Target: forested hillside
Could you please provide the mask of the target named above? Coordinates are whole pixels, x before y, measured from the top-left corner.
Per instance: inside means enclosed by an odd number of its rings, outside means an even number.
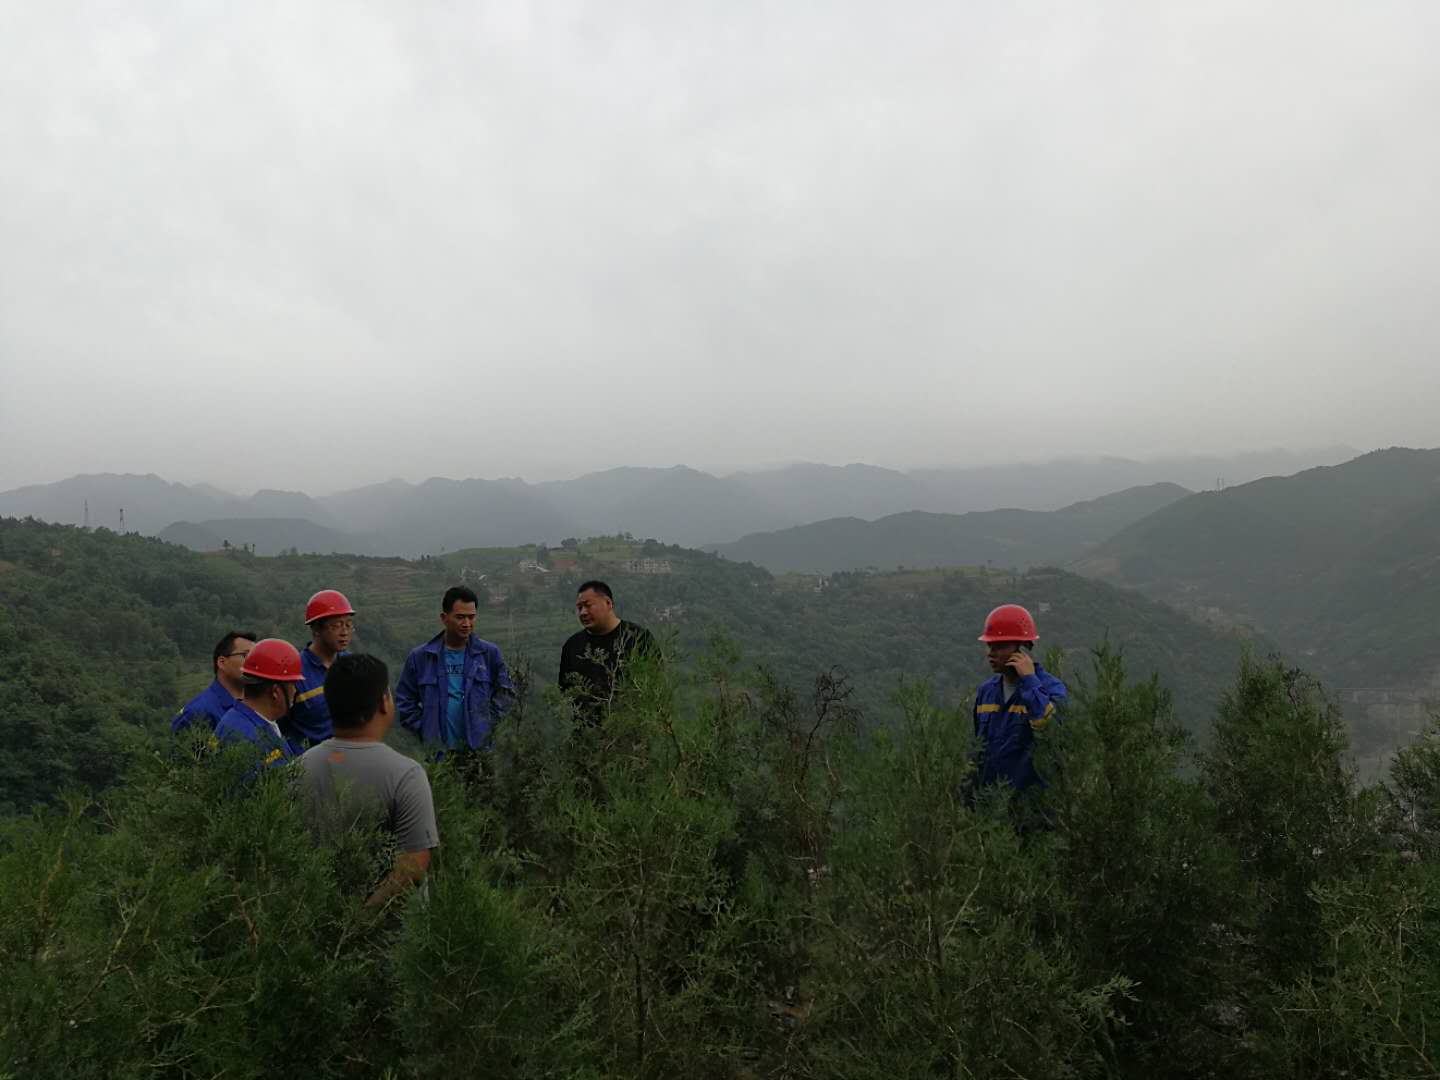
[[[753,562],[775,572],[828,572],[866,568],[888,569],[994,565],[1015,568],[1065,564],[1125,527],[1191,493],[1175,484],[1157,484],[1126,490],[1051,512],[1005,509],[950,515],[911,511],[868,521],[857,518],[832,519],[777,532],[750,535],[732,543],[714,545],[712,549],[730,559]]]
[[[1345,464],[1191,496],[1129,527],[1079,561],[1075,569],[1096,579],[1132,587],[1221,624],[1248,626],[1278,641],[1333,686],[1418,686],[1429,682],[1440,667],[1432,648],[1435,610],[1440,609],[1440,450],[1391,449],[1368,454]]]
[[[342,589],[359,610],[356,648],[374,652],[398,669],[407,649],[434,635],[440,594],[463,576],[483,595],[478,633],[499,643],[512,665],[532,667],[537,688],[554,682],[561,642],[576,629],[572,609],[575,586],[583,577],[600,576],[613,583],[622,615],[649,625],[686,657],[707,651],[717,633],[730,641],[748,665],[765,664],[783,681],[802,686],[832,666],[848,672],[870,724],[883,725],[893,714],[893,695],[903,680],[928,680],[940,701],[961,702],[986,673],[975,637],[988,609],[1003,601],[1031,604],[1041,621],[1041,652],[1058,648],[1075,662],[1103,639],[1124,649],[1134,671],[1158,671],[1176,692],[1178,714],[1193,728],[1204,723],[1239,657],[1244,639],[1206,628],[1137,595],[1052,569],[1019,575],[956,570],[777,578],[758,568],[686,549],[616,538],[575,543],[571,549],[473,549],[441,559],[403,560],[329,556],[256,557],[242,551],[205,555],[145,538],[0,518],[0,624],[7,670],[0,686],[0,743],[9,748],[4,800],[14,809],[54,795],[70,779],[100,786],[115,777],[123,751],[141,733],[162,731],[176,707],[208,681],[209,651],[222,632],[235,626],[304,643],[301,615],[306,597],[323,586]]]
[[[882,715],[901,680],[926,680],[943,701],[961,700],[987,673],[976,638],[988,610],[1010,600],[1031,605],[1041,622],[1041,653],[1053,649],[1078,658],[1104,640],[1123,650],[1135,671],[1158,671],[1176,691],[1181,719],[1198,727],[1209,714],[1249,638],[1204,627],[1134,593],[1103,586],[1057,569],[1037,569],[1027,573],[949,570],[773,576],[759,568],[676,547],[597,540],[581,545],[579,562],[569,569],[500,580],[501,597],[484,630],[510,651],[535,658],[537,671],[548,681],[556,670],[558,642],[575,628],[569,609],[576,582],[598,574],[614,586],[620,613],[670,635],[683,653],[699,653],[717,633],[732,641],[747,661],[765,664],[788,682],[805,683],[817,672],[837,665],[851,676],[867,709]],[[452,567],[503,574],[524,551],[491,550],[461,553],[446,560]],[[668,573],[638,573],[624,568],[636,556],[669,566]]]
[[[258,555],[274,555],[293,550],[302,553],[327,553],[371,550],[374,544],[372,539],[342,532],[316,524],[305,518],[270,518],[256,517],[209,520],[197,522],[177,522],[160,531],[158,539],[200,551],[218,551],[234,547],[247,548]]]

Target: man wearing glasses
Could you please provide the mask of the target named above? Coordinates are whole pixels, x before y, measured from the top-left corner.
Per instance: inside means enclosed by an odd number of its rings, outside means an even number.
[[[310,629],[311,639],[300,652],[303,675],[294,704],[282,725],[285,736],[299,746],[315,745],[333,735],[333,725],[323,692],[326,676],[336,658],[346,654],[353,638],[355,610],[343,594],[335,590],[322,590],[312,596],[306,605],[305,620]]]
[[[212,667],[214,678],[208,687],[184,706],[172,721],[172,732],[180,732],[202,722],[208,731],[213,732],[220,719],[237,704],[242,695],[242,670],[246,659],[258,639],[253,631],[230,630],[215,646],[212,653]]]

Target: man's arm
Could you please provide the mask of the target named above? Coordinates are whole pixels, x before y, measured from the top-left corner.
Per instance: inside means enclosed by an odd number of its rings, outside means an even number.
[[[412,651],[407,657],[393,694],[398,719],[402,726],[407,729],[418,733],[421,725],[422,707],[419,696],[416,651]]]
[[[569,676],[575,673],[574,661],[569,638],[562,647],[559,671],[558,684],[561,690],[567,689],[571,684]]]
[[[397,785],[394,796],[394,834],[400,852],[391,871],[366,901],[367,906],[382,906],[395,896],[424,879],[431,863],[431,851],[439,842],[431,789],[424,768],[417,762],[412,762]]]
[[[418,851],[401,853],[397,855],[393,869],[367,899],[365,903],[365,907],[382,907],[395,897],[422,881],[428,872],[431,860],[431,849],[425,849]]]
[[[491,676],[491,706],[492,716],[497,719],[508,712],[515,700],[515,688],[500,650],[496,646],[490,659],[492,663]]]
[[[1047,673],[1043,676],[1032,672],[1021,678],[1013,703],[1025,706],[1027,720],[1033,730],[1040,730],[1056,717],[1058,707],[1064,703],[1069,695],[1062,681]]]
[[[185,703],[172,720],[171,727],[172,733],[180,733],[203,719],[212,730],[220,718],[218,716],[211,720],[206,712],[202,702],[207,698],[203,692]]]
[[[631,655],[639,657],[659,656],[658,645],[653,635],[646,627],[637,626],[627,657]]]

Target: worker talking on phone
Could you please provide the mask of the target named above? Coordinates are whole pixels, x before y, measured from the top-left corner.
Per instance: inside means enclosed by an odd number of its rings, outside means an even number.
[[[1030,612],[1020,605],[1008,604],[995,608],[987,618],[980,641],[985,643],[988,663],[994,675],[978,688],[974,709],[975,732],[979,746],[977,786],[1007,783],[1017,792],[1044,782],[1034,768],[1033,757],[1035,734],[1056,719],[1057,707],[1067,699],[1066,685],[1035,662],[1031,652],[1039,634]]]

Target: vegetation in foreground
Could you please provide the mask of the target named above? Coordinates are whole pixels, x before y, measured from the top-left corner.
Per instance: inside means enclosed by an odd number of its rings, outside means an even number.
[[[362,909],[366,838],[326,848],[305,837],[283,771],[246,786],[243,752],[200,761],[183,744],[144,757],[123,786],[5,823],[0,854],[0,1073],[18,1077],[431,1077],[1195,1077],[1436,1076],[1440,1008],[1440,735],[1432,733],[1400,754],[1386,784],[1361,790],[1345,767],[1343,728],[1315,685],[1293,668],[1245,659],[1217,714],[1207,751],[1196,760],[1159,684],[1127,681],[1120,658],[1104,650],[1070,679],[1075,701],[1041,751],[1052,784],[1041,807],[1014,808],[990,792],[968,807],[969,714],[935,707],[922,685],[902,693],[895,725],[866,731],[844,678],[826,673],[803,695],[750,671],[721,643],[692,668],[646,671],[603,729],[574,731],[563,700],[517,714],[502,732],[498,776],[466,785],[450,767],[433,768],[443,847],[428,890],[373,921]]]

